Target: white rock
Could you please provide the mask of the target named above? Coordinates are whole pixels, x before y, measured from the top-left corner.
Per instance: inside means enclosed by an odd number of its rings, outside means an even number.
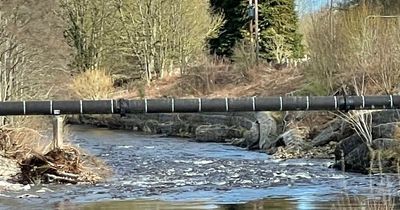
[[[24,195],[17,196],[17,198],[22,198],[20,199],[25,198],[41,198],[37,195],[29,194],[22,194]]]

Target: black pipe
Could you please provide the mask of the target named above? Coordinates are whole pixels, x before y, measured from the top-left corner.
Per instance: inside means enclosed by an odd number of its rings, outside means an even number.
[[[119,114],[123,115],[131,113],[164,113],[227,112],[258,111],[296,111],[339,110],[344,111],[366,109],[396,109],[400,108],[400,96],[299,96],[294,97],[256,97],[234,98],[219,98],[209,99],[205,98],[189,99],[175,99],[171,98],[163,99],[151,99],[129,100],[122,99],[116,100],[87,100],[65,101],[29,101],[7,102],[0,102],[0,115],[44,115],[67,114]]]

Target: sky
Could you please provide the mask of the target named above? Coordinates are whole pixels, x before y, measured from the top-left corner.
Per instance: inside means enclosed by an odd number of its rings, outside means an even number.
[[[330,2],[330,0],[296,0],[297,9],[299,12],[300,13],[305,13],[319,10],[321,8],[328,5]],[[334,2],[337,2],[339,0],[334,0]]]

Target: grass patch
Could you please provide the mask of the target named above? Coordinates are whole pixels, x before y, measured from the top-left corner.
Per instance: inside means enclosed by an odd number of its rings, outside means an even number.
[[[104,70],[98,69],[92,69],[84,72],[74,77],[71,87],[72,91],[81,99],[87,99],[94,100],[105,99],[109,98],[114,91],[113,82],[112,76]]]

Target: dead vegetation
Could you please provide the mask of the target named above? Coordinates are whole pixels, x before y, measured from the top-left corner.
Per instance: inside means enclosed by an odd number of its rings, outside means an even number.
[[[103,164],[90,158],[75,147],[71,146],[67,146],[62,149],[58,149],[52,150],[44,155],[36,153],[31,153],[29,158],[22,160],[21,165],[21,174],[19,178],[19,181],[25,184],[32,183],[70,183],[75,184],[83,182],[94,183],[103,179],[106,174],[103,170],[99,175],[100,169],[105,169]],[[89,160],[91,163],[91,168],[86,165]]]
[[[24,128],[3,128],[0,129],[0,151],[2,156],[16,160],[19,164],[21,168],[21,173],[15,179],[15,181],[25,184],[54,183],[94,183],[102,180],[110,173],[104,163],[90,156],[76,147],[71,145],[66,145],[61,149],[57,149],[51,150],[51,144],[45,136],[32,129]]]
[[[89,99],[94,100],[105,99],[109,97],[114,91],[113,83],[113,79],[111,75],[106,71],[102,69],[91,69],[76,75],[72,81],[71,89],[77,96],[77,98],[82,99]]]
[[[305,32],[305,37],[309,52],[310,60],[303,69],[307,80],[307,88],[311,93],[319,95],[333,94],[344,87],[346,88],[346,94],[355,94],[354,86],[357,85],[365,90],[364,94],[397,94],[399,91],[399,85],[400,71],[398,71],[400,64],[399,54],[400,46],[398,41],[400,36],[399,28],[400,20],[397,16],[385,16],[382,8],[374,5],[366,4],[332,12],[326,10],[316,13],[310,14],[302,24]]]
[[[120,92],[117,97],[130,98],[138,98],[145,97],[149,98],[168,97],[231,97],[254,96],[266,96],[294,94],[304,85],[304,78],[301,72],[293,68],[276,69],[267,64],[261,64],[248,69],[243,70],[235,64],[223,59],[216,59],[214,58],[190,68],[189,73],[182,76],[168,76],[163,79],[152,82],[150,86],[133,85],[134,88],[129,89],[125,92]]]

